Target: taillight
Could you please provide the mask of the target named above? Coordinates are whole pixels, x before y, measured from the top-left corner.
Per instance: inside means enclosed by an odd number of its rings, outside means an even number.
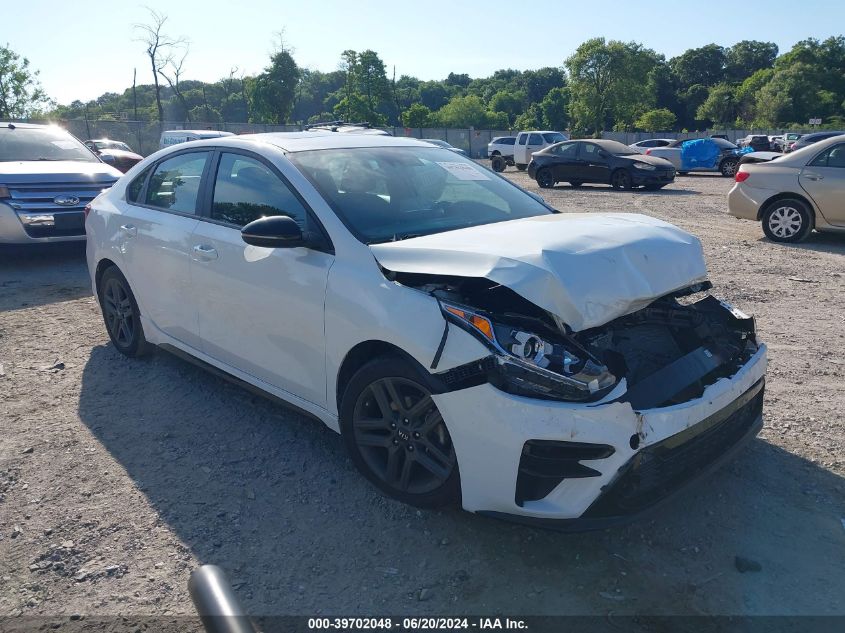
[[[0,199],[5,199],[10,198],[10,193],[6,185],[0,185]]]
[[[747,180],[750,176],[749,172],[738,171],[735,176],[735,181],[738,182],[743,182]]]
[[[91,204],[87,204],[84,208],[84,215],[87,220],[87,218],[91,210]]]
[[[647,155],[650,155],[652,150],[650,148],[645,151],[646,156]]]

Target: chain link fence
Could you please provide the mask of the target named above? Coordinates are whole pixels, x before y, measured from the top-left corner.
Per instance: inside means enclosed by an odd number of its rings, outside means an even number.
[[[73,119],[57,122],[80,140],[107,138],[127,143],[136,152],[145,156],[159,150],[161,131],[181,129],[208,130],[220,130],[240,134],[246,134],[276,132],[295,132],[304,130],[303,125],[283,125],[240,123],[175,122],[171,121],[157,122]],[[514,135],[510,130],[478,130],[471,128],[419,128],[385,127],[380,128],[397,137],[427,138],[443,140],[464,151],[473,158],[487,158],[487,145],[494,137]],[[29,121],[33,123],[49,123],[46,121]]]

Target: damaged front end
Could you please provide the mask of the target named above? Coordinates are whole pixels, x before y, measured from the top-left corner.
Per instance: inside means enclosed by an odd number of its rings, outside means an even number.
[[[710,288],[709,281],[659,298],[641,309],[600,326],[574,333],[560,318],[534,305],[508,288],[485,279],[449,277],[404,273],[388,273],[390,279],[436,296],[448,324],[431,369],[435,369],[448,335],[449,323],[467,330],[492,351],[487,358],[435,374],[442,380],[445,390],[453,391],[487,382],[506,392],[533,398],[588,403],[616,401],[628,402],[635,411],[678,404],[699,397],[708,385],[736,373],[757,351],[754,320],[704,292]]]

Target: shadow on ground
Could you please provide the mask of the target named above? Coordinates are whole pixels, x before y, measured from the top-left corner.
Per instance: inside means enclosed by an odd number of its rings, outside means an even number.
[[[81,298],[91,294],[91,287],[86,265],[84,241],[43,245],[23,246],[10,246],[0,245],[0,311],[12,310]]]
[[[758,242],[766,242],[769,246],[773,246],[791,249],[809,250],[814,251],[835,254],[845,254],[845,234],[828,232],[813,232],[808,236],[806,240],[798,243],[780,243],[772,242],[764,237],[760,237]]]
[[[582,614],[633,613],[676,614],[819,614],[843,613],[842,590],[845,585],[845,531],[840,523],[845,495],[843,480],[818,466],[758,439],[738,459],[650,520],[604,532],[565,535],[512,525],[457,511],[419,511],[383,498],[352,469],[339,437],[319,423],[253,395],[163,352],[145,360],[126,360],[110,346],[94,347],[84,371],[79,406],[80,418],[131,477],[161,517],[202,563],[216,563],[226,570],[250,612],[255,614],[382,613]],[[762,572],[739,573],[733,559],[738,555],[760,562]]]

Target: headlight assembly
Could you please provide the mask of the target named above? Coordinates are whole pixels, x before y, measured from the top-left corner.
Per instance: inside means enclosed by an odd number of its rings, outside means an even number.
[[[652,171],[656,169],[657,168],[653,165],[637,161],[636,160],[633,164],[636,169]]]
[[[441,307],[447,319],[471,333],[483,342],[493,351],[496,362],[491,382],[503,390],[529,396],[575,401],[582,401],[596,399],[608,392],[617,382],[616,377],[604,366],[584,351],[564,342],[556,342],[517,326],[495,322],[486,316],[466,307],[442,303]]]

